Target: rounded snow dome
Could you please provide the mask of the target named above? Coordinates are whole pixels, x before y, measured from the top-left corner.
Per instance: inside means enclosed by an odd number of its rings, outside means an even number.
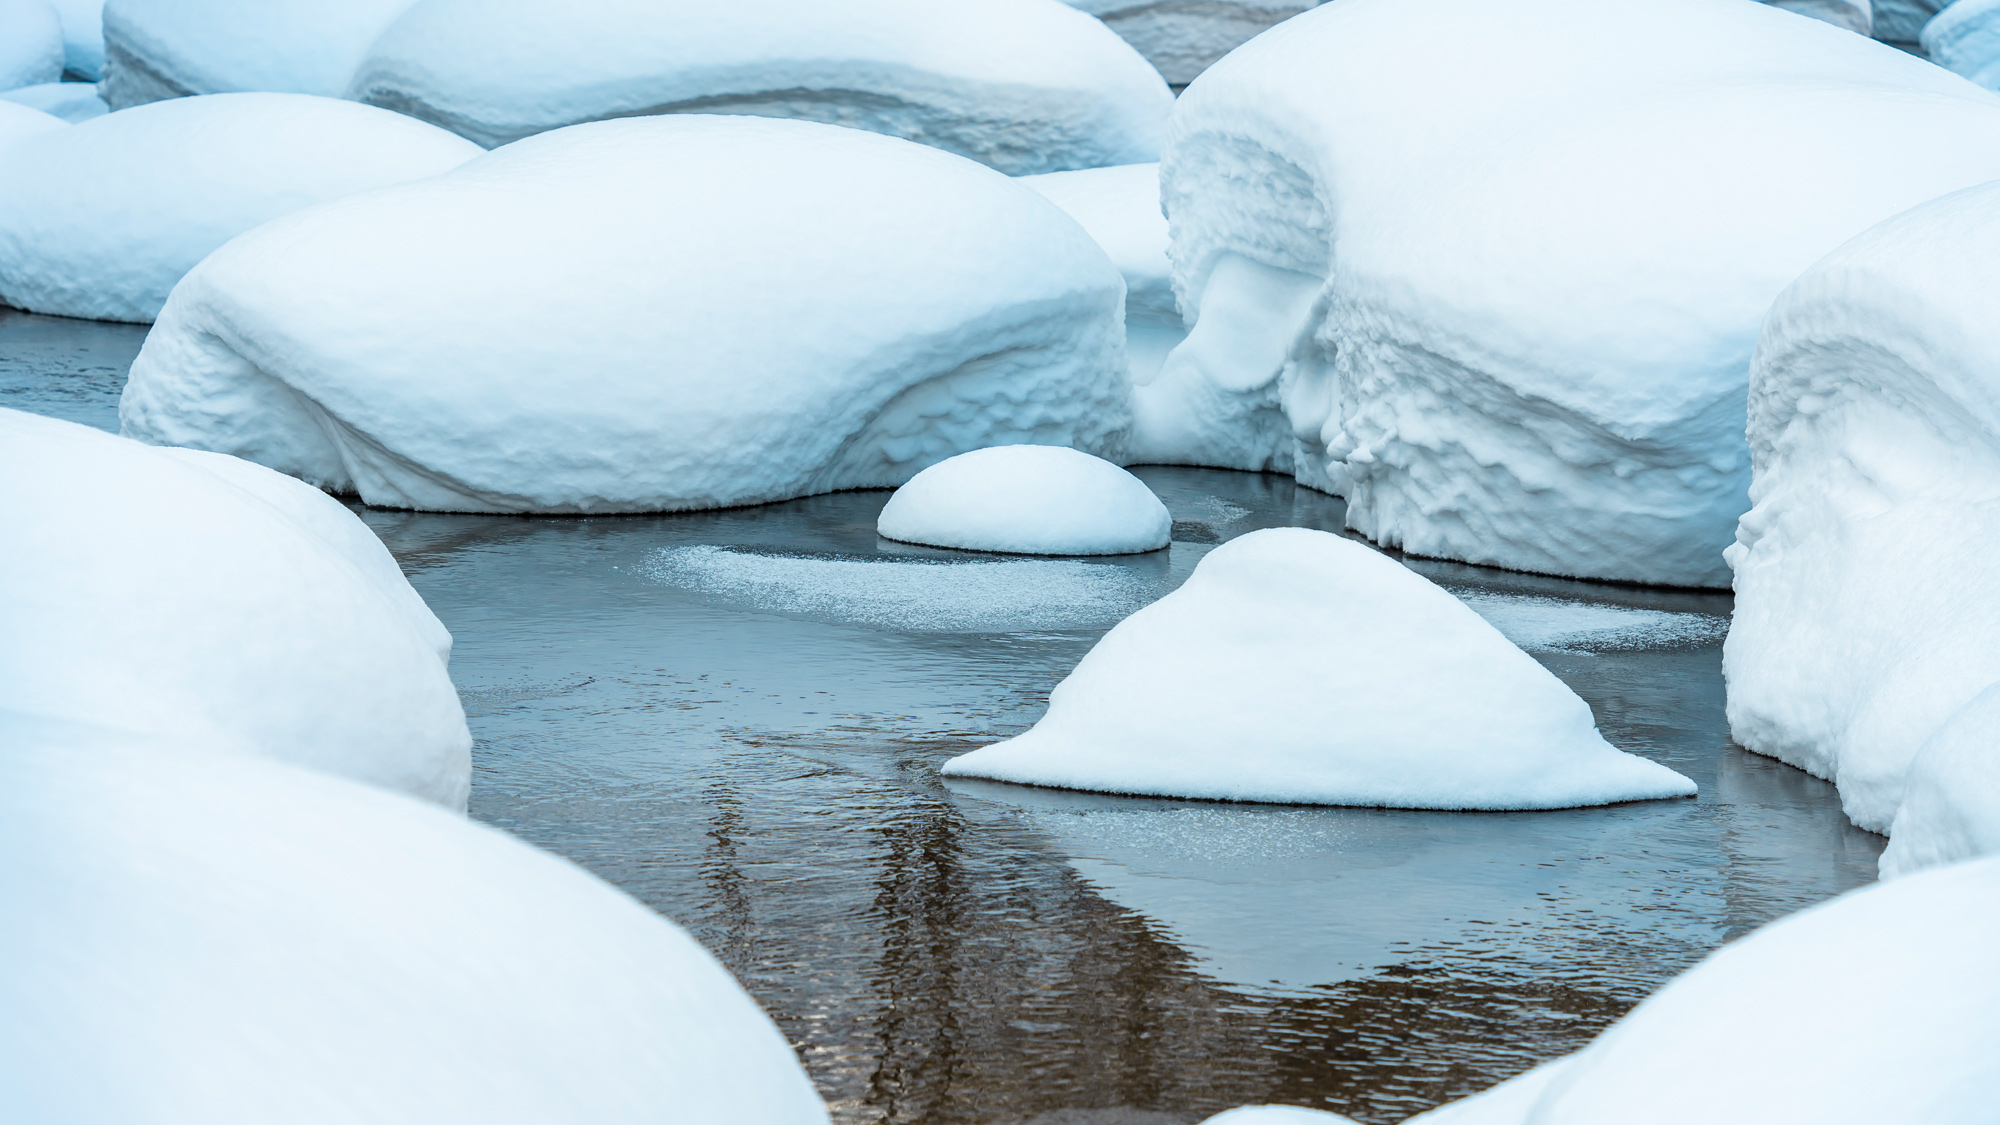
[[[1036,445],[1013,445],[966,452],[927,468],[895,492],[879,515],[877,529],[884,538],[936,547],[1035,555],[1109,555],[1153,551],[1169,546],[1172,519],[1164,505],[1139,478],[1109,461],[1070,448]]]

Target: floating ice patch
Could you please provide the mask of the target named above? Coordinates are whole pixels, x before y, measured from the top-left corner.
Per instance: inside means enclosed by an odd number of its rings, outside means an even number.
[[[661,549],[645,572],[663,583],[751,605],[764,611],[812,616],[906,630],[974,632],[1097,627],[1117,622],[1162,593],[1153,583],[1121,566],[1062,561],[951,562],[923,559],[880,560],[854,557],[764,554],[713,546]]]
[[[1729,618],[1716,615],[1629,608],[1522,595],[1464,594],[1460,599],[1518,646],[1533,650],[1619,650],[1719,642],[1729,629]]]

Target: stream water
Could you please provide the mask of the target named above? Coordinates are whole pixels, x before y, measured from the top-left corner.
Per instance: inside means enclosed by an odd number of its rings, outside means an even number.
[[[880,541],[872,526],[887,492],[842,493],[753,508],[669,516],[547,519],[361,511],[457,639],[452,667],[476,738],[472,815],[581,863],[691,930],[778,1021],[842,1123],[1160,1125],[1251,1102],[1291,1102],[1389,1123],[1576,1048],[1670,977],[1735,935],[1872,879],[1881,839],[1848,826],[1831,785],[1729,743],[1719,668],[1727,595],[1621,588],[1413,559],[1403,561],[1460,594],[1588,700],[1612,743],[1677,768],[1702,786],[1698,799],[1554,812],[1485,814],[1247,806],[1091,796],[940,779],[940,761],[1031,725],[1049,691],[1113,622],[1174,588],[1213,545],[1262,526],[1342,527],[1342,503],[1274,476],[1211,470],[1140,468],[1177,520],[1170,551],[1115,560],[1055,561],[933,551]],[[117,389],[144,330],[0,311],[0,403],[115,429]]]

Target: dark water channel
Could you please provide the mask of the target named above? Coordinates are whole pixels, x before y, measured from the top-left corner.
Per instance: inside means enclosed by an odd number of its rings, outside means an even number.
[[[1341,502],[1256,473],[1139,469],[1176,516],[1172,550],[1122,561],[1056,561],[956,555],[881,542],[872,525],[887,492],[839,494],[750,509],[660,517],[553,519],[363,512],[457,639],[453,667],[477,739],[472,814],[587,866],[688,928],[735,973],[788,1034],[840,1122],[1093,1125],[1187,1122],[1246,1101],[1310,1105],[1388,1123],[1578,1047],[1659,984],[1732,936],[1871,879],[1881,840],[1847,826],[1832,786],[1729,744],[1718,663],[1727,596],[1625,589],[1408,560],[1467,599],[1588,699],[1612,743],[1671,765],[1701,784],[1699,799],[1558,812],[1474,814],[1242,806],[1084,796],[939,779],[941,760],[1029,726],[1050,689],[1114,621],[1175,587],[1212,545],[1263,526],[1341,527]],[[114,428],[116,388],[140,330],[0,312],[0,403]]]

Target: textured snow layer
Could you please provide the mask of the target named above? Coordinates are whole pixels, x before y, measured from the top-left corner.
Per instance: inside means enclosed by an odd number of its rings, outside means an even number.
[[[1916,754],[1906,776],[1903,800],[1890,827],[1890,843],[1879,861],[1882,877],[1891,878],[1924,868],[2000,853],[2000,684],[1983,692],[1928,738]]]
[[[259,91],[287,92],[340,97],[370,45],[409,6],[412,0],[111,0],[103,7],[104,95],[114,109],[193,94]]]
[[[0,301],[36,312],[84,318],[146,322],[154,320],[176,282],[218,245],[270,219],[337,196],[441,173],[480,153],[476,147],[442,130],[389,112],[334,99],[259,92],[179,99],[110,114],[24,141],[0,170]]]
[[[2000,237],[2000,182],[1947,196],[1896,217],[1851,241],[1803,274],[1772,308],[1751,374],[1749,433],[1757,474],[1729,559],[1735,571],[1736,610],[1724,654],[1730,726],[1738,743],[1837,782],[1847,814],[1862,827],[1886,832],[1901,804],[1906,772],[1926,739],[2000,677],[2000,597],[1991,579],[2000,544]]]
[[[689,1125],[825,1125],[826,1113],[784,1039],[722,967],[679,928],[589,873],[495,831],[404,798],[268,762],[219,758],[106,733],[0,715],[0,895],[9,905],[0,940],[0,1111],[9,1121],[99,1125],[266,1122],[503,1125],[682,1123]]]
[[[2000,0],[1955,0],[1923,27],[1920,42],[1931,60],[1989,89],[2000,89]]]
[[[75,424],[0,409],[0,510],[10,531],[8,550],[0,553],[0,706],[203,744],[219,752],[269,756],[416,795],[462,811],[468,792],[470,735],[445,663],[450,639],[370,532],[334,500],[256,466],[180,451],[162,451]]]
[[[1196,322],[1161,374],[1212,396],[1211,429],[1191,436],[1206,463],[1293,470],[1301,481],[1348,496],[1351,527],[1415,553],[1563,575],[1706,586],[1727,583],[1721,552],[1745,503],[1744,382],[1761,317],[1783,285],[1843,240],[1904,208],[2000,175],[2000,100],[1917,58],[1822,23],[1740,0],[1521,0],[1343,0],[1294,18],[1245,45],[1196,81],[1178,103],[1161,172],[1180,305]]]
[[[59,80],[64,66],[64,46],[60,19],[55,9],[44,0],[0,0],[0,91]]]
[[[0,99],[31,107],[73,123],[104,115],[109,109],[98,93],[96,84],[80,82],[51,82],[0,92]]]
[[[1054,0],[853,0],[833,5],[820,0],[611,0],[583,5],[556,5],[537,0],[419,0],[376,41],[348,89],[348,96],[430,120],[489,147],[576,122],[651,113],[738,113],[812,120],[889,134],[965,155],[1013,175],[1156,159],[1173,98],[1157,72],[1103,24]]]
[[[1084,231],[1040,196],[967,159],[867,132],[767,118],[680,115],[588,124],[522,141],[442,176],[342,200],[270,223],[215,252],[180,284],[134,365],[120,409],[127,434],[149,441],[231,452],[384,507],[505,512],[660,511],[750,504],[846,488],[895,486],[946,456],[997,443],[1062,444],[1115,456],[1129,420],[1117,273]]]
[[[954,758],[943,767],[946,775],[1107,792],[1225,800],[1453,809],[1555,808],[1691,795],[1695,784],[1661,765],[1615,750],[1598,735],[1588,704],[1449,593],[1370,548],[1324,532],[1275,528],[1243,536],[1211,551],[1180,589],[1115,626],[1054,691],[1044,718],[1022,736]]]
[[[1319,0],[1067,0],[1073,6],[1096,15],[1147,58],[1169,83],[1184,86],[1226,53],[1276,23],[1314,6]]]
[[[1168,546],[1173,522],[1165,506],[1141,480],[1113,463],[1075,450],[1049,446],[1017,445],[970,451],[924,469],[895,492],[878,516],[877,533],[892,540],[949,548],[1036,555],[1114,555],[1157,550]]]
[[[61,119],[43,111],[0,98],[0,147],[10,147],[18,141],[54,130],[65,128],[67,124]]]

